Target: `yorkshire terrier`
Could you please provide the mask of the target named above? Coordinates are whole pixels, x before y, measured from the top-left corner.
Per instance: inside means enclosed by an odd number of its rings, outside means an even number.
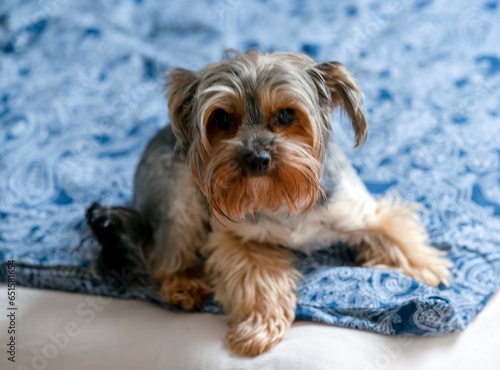
[[[177,68],[168,73],[166,87],[171,124],[162,129],[149,143],[137,168],[132,209],[118,207],[107,208],[94,204],[87,212],[88,221],[103,249],[119,251],[117,259],[108,254],[108,265],[133,264],[141,252],[153,279],[161,285],[161,295],[166,302],[190,311],[212,294],[223,306],[228,318],[227,345],[236,354],[254,356],[269,350],[285,336],[294,320],[296,301],[295,289],[301,277],[293,266],[294,256],[291,249],[305,252],[340,241],[358,247],[358,261],[361,266],[393,269],[431,286],[449,283],[451,262],[438,250],[429,245],[427,232],[420,222],[414,206],[387,199],[374,200],[333,138],[331,130],[331,115],[338,106],[349,116],[355,135],[355,146],[361,146],[367,138],[368,128],[359,85],[339,62],[317,63],[307,56],[299,53],[264,54],[251,50],[244,53],[232,52],[219,63],[210,64],[198,72]]]

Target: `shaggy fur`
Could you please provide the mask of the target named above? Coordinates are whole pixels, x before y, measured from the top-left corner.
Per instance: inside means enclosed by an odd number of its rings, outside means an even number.
[[[437,250],[428,245],[428,237],[413,208],[387,199],[378,202],[372,198],[332,136],[330,116],[340,106],[350,118],[355,134],[355,146],[362,145],[367,138],[368,129],[358,84],[342,65],[335,62],[318,64],[305,55],[292,53],[260,54],[254,50],[228,57],[197,72],[176,68],[168,74],[167,95],[172,125],[166,127],[150,142],[136,171],[133,213],[93,206],[89,213],[89,222],[107,251],[106,241],[120,242],[126,239],[127,248],[145,252],[147,269],[160,284],[163,298],[169,303],[192,310],[212,292],[228,314],[227,344],[234,353],[254,356],[269,350],[285,336],[293,321],[296,299],[294,291],[301,276],[293,267],[291,248],[306,252],[339,241],[359,247],[359,262],[362,266],[392,268],[429,285],[448,284],[450,262]],[[147,238],[134,235],[140,228],[116,228],[93,222],[98,216],[122,219],[121,224],[137,222],[137,213],[152,231]],[[244,158],[259,158],[257,173],[255,163]],[[121,237],[101,237],[107,233]]]

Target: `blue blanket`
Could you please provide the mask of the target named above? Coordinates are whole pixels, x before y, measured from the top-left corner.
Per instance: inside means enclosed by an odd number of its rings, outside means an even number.
[[[299,255],[298,267],[306,276],[298,291],[297,318],[392,334],[438,335],[463,330],[500,286],[500,58],[500,11],[498,1],[337,1],[333,2],[210,0],[196,2],[168,1],[48,1],[0,4],[0,261],[16,260],[18,283],[28,286],[152,300],[144,291],[125,287],[119,280],[101,281],[88,270],[97,247],[91,239],[77,248],[88,231],[83,212],[95,200],[107,205],[125,204],[131,199],[133,172],[145,144],[166,123],[167,109],[162,93],[162,73],[173,65],[195,70],[220,59],[225,48],[300,51],[322,61],[340,60],[355,75],[363,90],[371,129],[368,143],[359,150],[351,150],[352,136],[347,124],[335,116],[334,133],[370,190],[377,198],[384,193],[400,194],[405,202],[421,202],[421,215],[435,245],[446,250],[455,264],[451,287],[430,288],[394,271],[354,267],[354,251],[341,245],[327,247],[309,256]],[[209,300],[199,310],[220,313],[221,306]],[[0,279],[6,280],[6,269],[1,268]]]

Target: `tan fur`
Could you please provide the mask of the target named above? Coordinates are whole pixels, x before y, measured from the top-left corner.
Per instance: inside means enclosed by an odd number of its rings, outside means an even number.
[[[244,170],[241,164],[234,159],[236,150],[230,141],[225,141],[214,154],[206,167],[202,183],[202,189],[208,200],[210,208],[215,214],[219,214],[231,219],[242,219],[247,214],[252,214],[264,208],[276,211],[286,204],[290,212],[294,214],[307,211],[316,203],[317,194],[321,191],[319,184],[319,176],[320,164],[305,146],[291,142],[282,142],[274,159],[274,168],[270,170],[269,176],[258,178],[242,175]]]
[[[208,298],[211,293],[211,288],[204,274],[203,268],[201,266],[197,269],[192,268],[168,274],[163,274],[161,277],[161,294],[166,301],[176,306],[179,306],[186,310],[191,310],[195,308],[204,300]]]
[[[369,231],[363,237],[357,260],[365,267],[392,268],[428,285],[436,286],[442,283],[448,286],[451,275],[448,269],[452,266],[451,262],[444,258],[444,253],[428,245],[428,235],[421,223],[415,210],[416,205],[401,205],[398,199],[394,202],[387,198],[379,202],[374,215],[366,220]]]
[[[238,354],[254,356],[263,353],[272,347],[282,339],[288,331],[294,319],[294,313],[296,301],[295,290],[299,274],[291,265],[294,255],[288,250],[273,245],[250,242],[244,242],[228,230],[219,229],[211,234],[207,244],[202,251],[207,255],[206,268],[215,292],[215,299],[222,303],[228,315],[229,331],[226,336],[226,340],[230,349]]]

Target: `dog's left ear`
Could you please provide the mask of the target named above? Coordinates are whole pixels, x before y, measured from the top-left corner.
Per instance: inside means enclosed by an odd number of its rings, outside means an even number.
[[[343,65],[337,62],[326,62],[312,67],[310,71],[311,76],[317,85],[321,102],[325,104],[331,113],[339,106],[342,106],[344,110],[350,118],[355,134],[355,147],[361,146],[365,143],[368,133],[368,126],[364,109],[362,103],[362,94],[359,85]]]

